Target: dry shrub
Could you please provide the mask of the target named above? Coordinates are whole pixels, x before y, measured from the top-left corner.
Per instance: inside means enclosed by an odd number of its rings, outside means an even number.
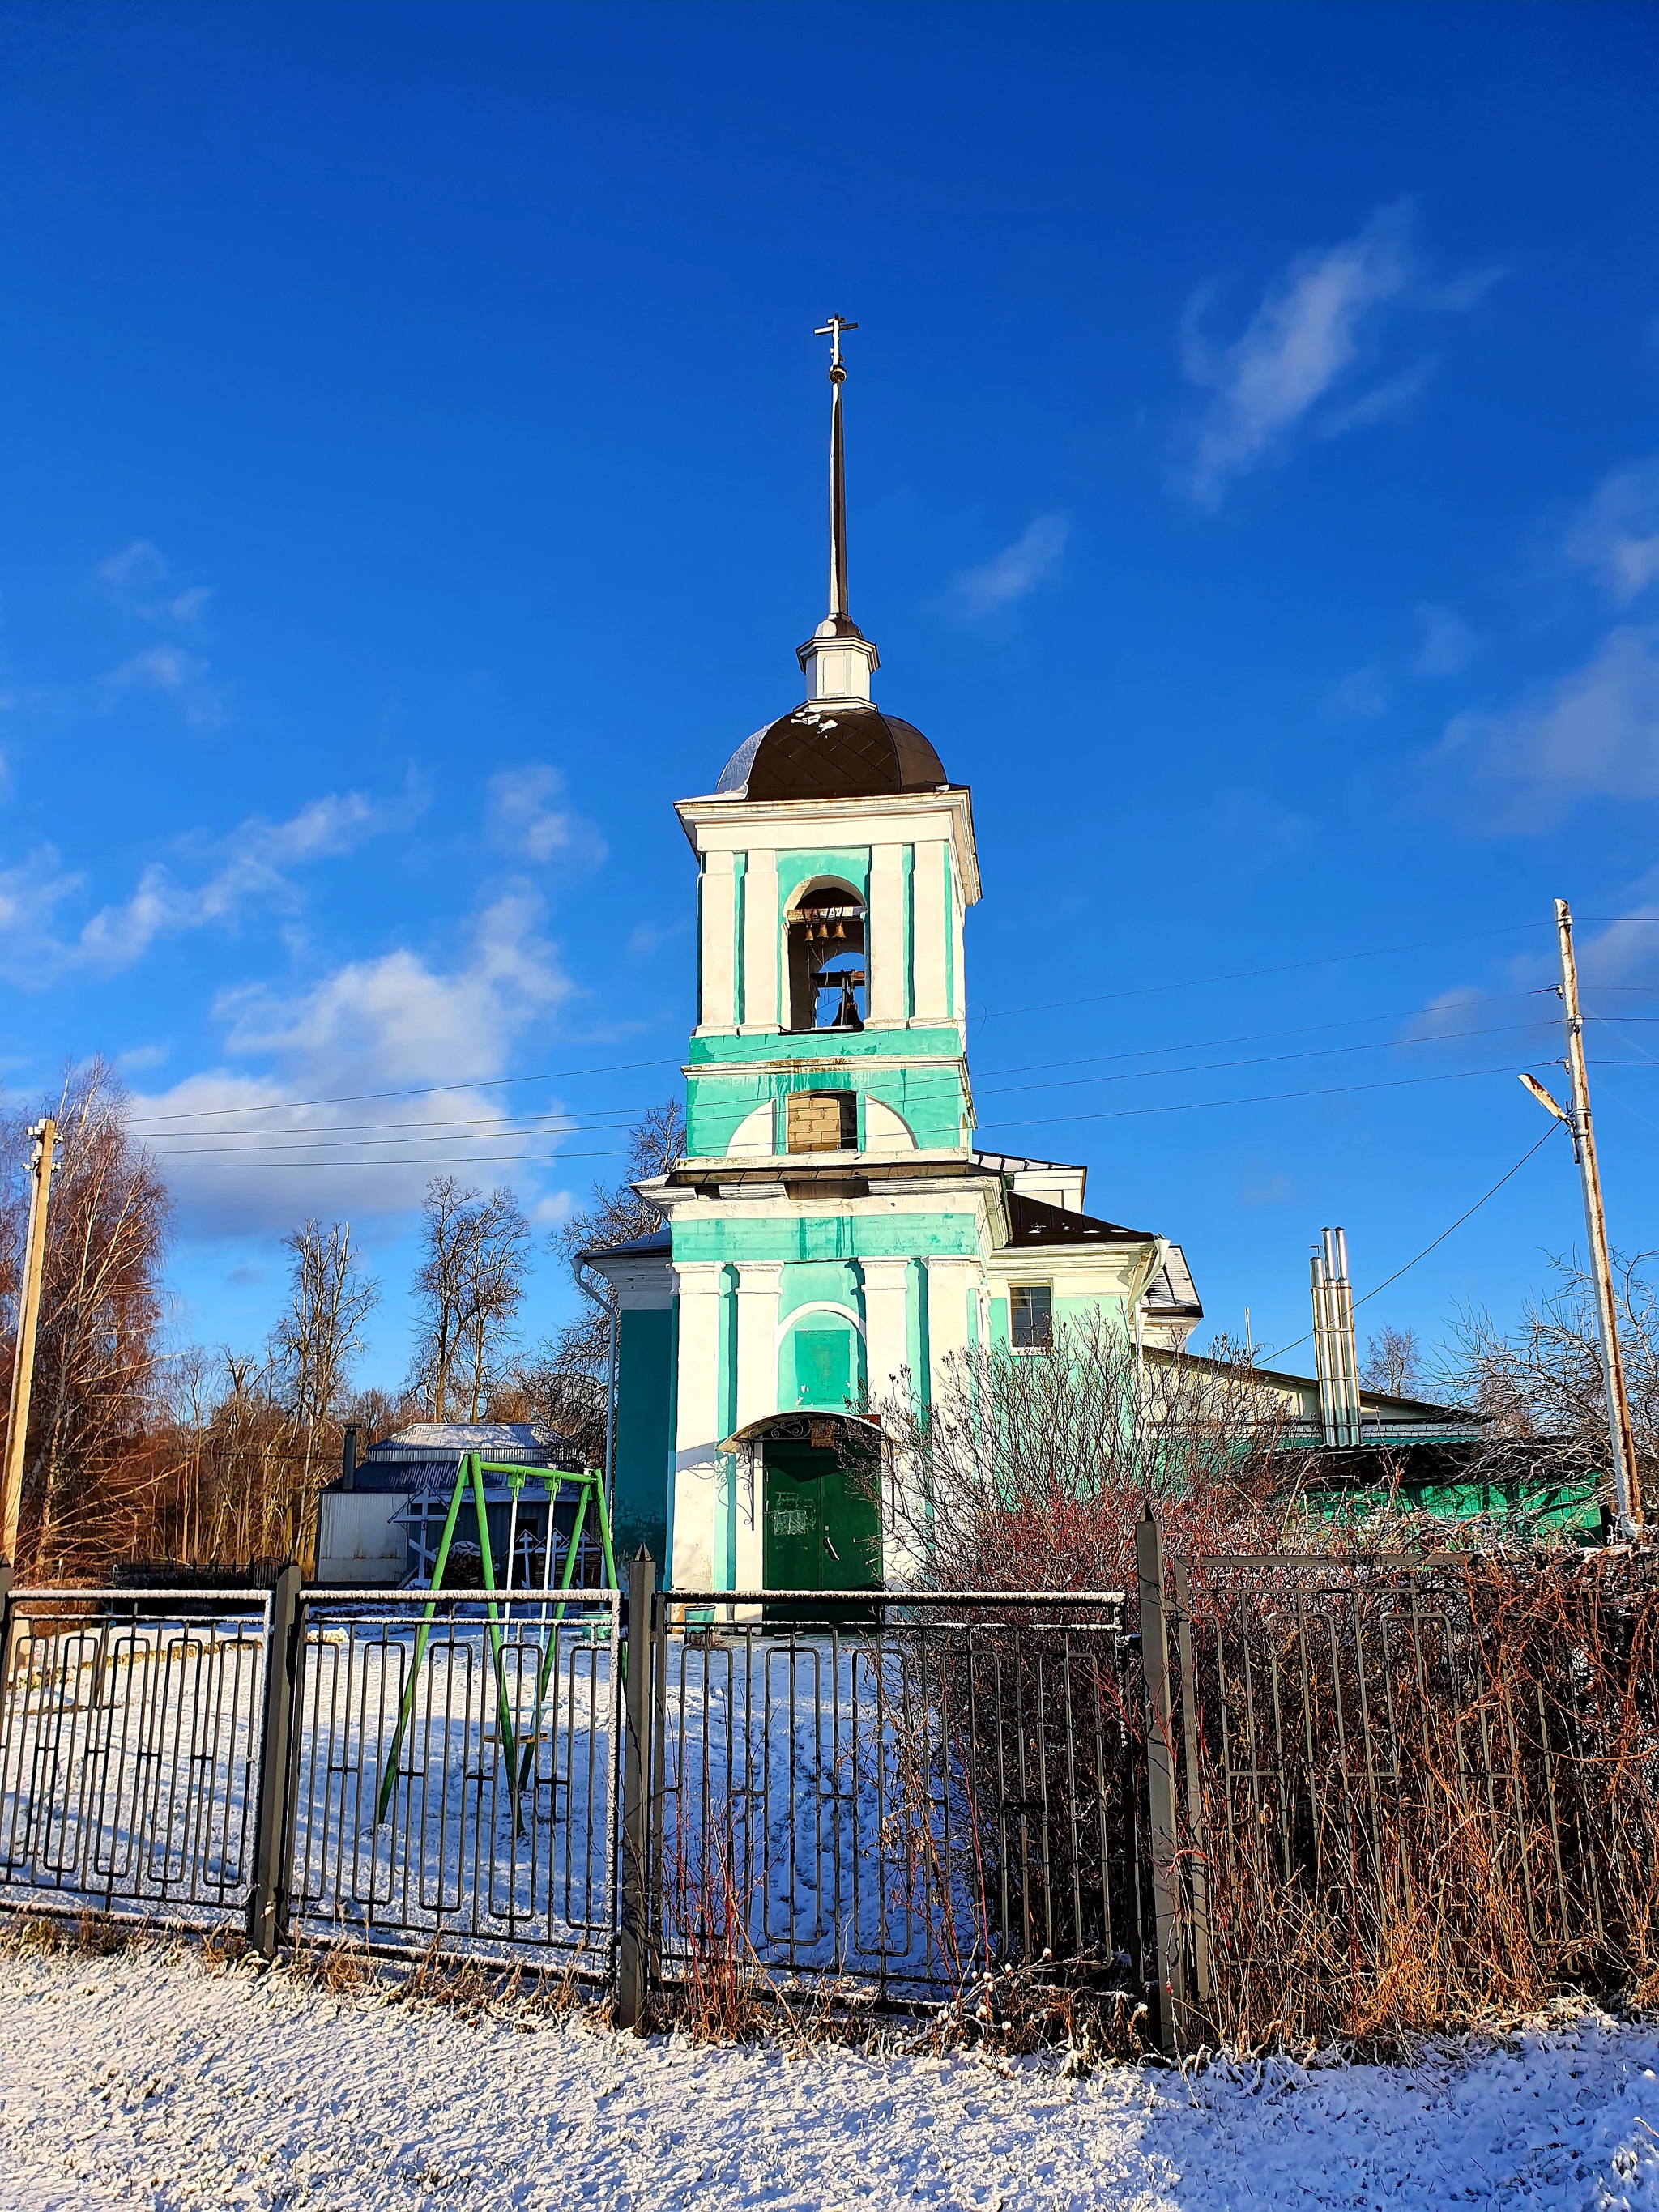
[[[16,1955],[50,1954],[89,1957],[115,1956],[143,1939],[149,1932],[142,1923],[90,1911],[64,1913],[9,1910],[0,1913],[0,1951]]]
[[[795,2018],[757,1954],[749,1934],[750,1887],[740,1871],[731,1825],[713,1808],[696,1829],[677,1828],[664,1896],[665,1945],[672,1950],[675,1978],[665,1979],[651,2000],[651,2026],[683,2028],[700,2043],[750,2039]]]
[[[1183,1875],[1200,1869],[1206,1884],[1212,1984],[1198,2010],[1211,2039],[1247,2051],[1340,2041],[1379,2055],[1398,2053],[1422,2036],[1536,2010],[1567,1991],[1638,2002],[1659,1987],[1658,1562],[1644,1555],[1556,1553],[1446,1559],[1411,1567],[1379,1559],[1266,1562],[1195,1578],[1192,1602],[1204,1836],[1187,1835]]]
[[[1173,1358],[1144,1364],[1122,1327],[1104,1315],[1062,1324],[1048,1351],[1020,1352],[996,1344],[952,1355],[930,1406],[921,1406],[907,1372],[878,1411],[887,1449],[882,1500],[898,1580],[915,1588],[982,1591],[1115,1591],[1133,1584],[1135,1525],[1148,1510],[1158,1515],[1168,1545],[1187,1557],[1277,1547],[1297,1499],[1281,1446],[1284,1413],[1245,1360],[1231,1358],[1224,1341],[1205,1362]]]
[[[1143,2057],[1146,2007],[1128,1991],[1097,1991],[1057,1984],[1045,1962],[985,1971],[939,2009],[929,2029],[906,2046],[913,2051],[978,2051],[1006,2057],[1027,2056],[1061,2047],[1068,2053],[1065,2073],[1079,2076],[1101,2063],[1131,2063]]]
[[[557,1971],[527,1971],[522,1960],[505,1964],[445,1949],[439,1932],[414,1960],[376,1954],[365,1939],[297,1940],[282,1971],[301,1986],[387,2006],[416,2006],[442,2010],[470,2021],[506,2017],[526,2027],[563,2018],[583,2010],[603,2010],[591,1988],[578,1978],[581,1961],[576,1958]]]

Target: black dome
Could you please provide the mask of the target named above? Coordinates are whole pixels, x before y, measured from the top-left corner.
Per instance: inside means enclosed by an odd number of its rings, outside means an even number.
[[[807,799],[870,796],[945,786],[949,779],[932,744],[916,727],[867,703],[806,702],[752,735],[729,760],[716,788],[755,800]]]

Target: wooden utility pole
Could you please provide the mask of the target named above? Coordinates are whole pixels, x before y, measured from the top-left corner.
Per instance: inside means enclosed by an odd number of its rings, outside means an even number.
[[[1566,900],[1555,901],[1562,976],[1561,987],[1567,1040],[1567,1066],[1571,1091],[1571,1117],[1568,1124],[1580,1170],[1590,1262],[1595,1297],[1618,1519],[1621,1534],[1628,1540],[1641,1531],[1644,1516],[1628,1403],[1621,1360],[1604,1210],[1593,1133],[1570,909]]]
[[[32,1128],[31,1194],[9,1401],[9,1415],[3,1476],[0,1480],[0,1559],[9,1565],[15,1565],[21,1503],[45,1254],[49,1190],[55,1162],[56,1122],[47,1116]]]

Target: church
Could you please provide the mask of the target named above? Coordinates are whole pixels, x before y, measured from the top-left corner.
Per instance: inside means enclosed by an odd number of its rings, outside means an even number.
[[[874,1489],[856,1471],[860,1437],[877,1449],[873,1410],[898,1387],[930,1403],[956,1354],[987,1343],[1041,1350],[1065,1320],[1094,1309],[1144,1344],[1178,1348],[1202,1314],[1179,1246],[1087,1212],[1085,1167],[979,1151],[966,1046],[965,915],[981,896],[971,798],[921,730],[874,702],[878,653],[848,612],[840,320],[831,323],[829,611],[797,654],[806,696],[737,747],[710,790],[675,807],[696,865],[697,1001],[686,1060],[685,1156],[640,1189],[662,1219],[654,1234],[582,1256],[610,1284],[618,1317],[612,1516],[620,1552],[646,1544],[674,1587],[687,1591],[860,1589],[902,1571],[886,1555]]]

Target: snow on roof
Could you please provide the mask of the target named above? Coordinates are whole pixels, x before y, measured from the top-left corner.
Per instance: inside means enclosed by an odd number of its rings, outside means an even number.
[[[364,1458],[453,1458],[465,1453],[476,1453],[484,1458],[538,1465],[546,1463],[548,1450],[562,1441],[539,1422],[419,1422],[410,1425],[374,1445]]]

